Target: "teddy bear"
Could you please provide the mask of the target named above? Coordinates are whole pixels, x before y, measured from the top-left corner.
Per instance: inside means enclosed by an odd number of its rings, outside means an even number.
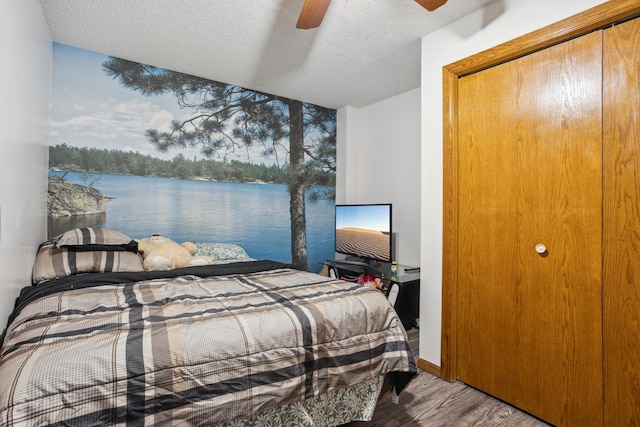
[[[207,256],[194,256],[196,249],[196,245],[191,242],[186,242],[179,244],[166,237],[154,233],[151,237],[147,237],[137,240],[139,253],[142,254],[144,271],[159,270],[168,270],[181,267],[208,265],[213,263],[211,258]]]

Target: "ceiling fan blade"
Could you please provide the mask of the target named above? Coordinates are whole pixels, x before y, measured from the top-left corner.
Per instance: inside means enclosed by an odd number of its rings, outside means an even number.
[[[296,25],[296,28],[301,29],[310,29],[318,27],[321,23],[331,0],[305,0],[302,10]]]
[[[448,1],[446,0],[414,0],[429,11],[433,11],[443,5]]]

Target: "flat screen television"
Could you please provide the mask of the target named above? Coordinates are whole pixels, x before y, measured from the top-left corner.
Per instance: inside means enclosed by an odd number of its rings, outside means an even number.
[[[358,204],[356,205],[335,205],[335,252],[349,256],[356,257],[365,262],[377,261],[382,262],[391,262],[392,252],[392,204]]]

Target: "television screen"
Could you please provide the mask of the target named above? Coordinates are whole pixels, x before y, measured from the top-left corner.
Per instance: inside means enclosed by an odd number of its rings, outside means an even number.
[[[362,204],[360,205],[336,205],[335,252],[360,258],[365,261],[374,260],[384,262],[391,262],[392,229],[391,212],[391,204]]]

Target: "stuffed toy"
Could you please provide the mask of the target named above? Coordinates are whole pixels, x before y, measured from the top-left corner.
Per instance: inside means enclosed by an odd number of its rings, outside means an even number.
[[[194,256],[196,249],[196,245],[191,242],[186,242],[179,244],[166,237],[155,234],[153,236],[137,240],[138,246],[138,250],[142,256],[145,271],[158,270],[167,270],[191,266],[209,265],[213,262],[211,258],[207,256]]]

